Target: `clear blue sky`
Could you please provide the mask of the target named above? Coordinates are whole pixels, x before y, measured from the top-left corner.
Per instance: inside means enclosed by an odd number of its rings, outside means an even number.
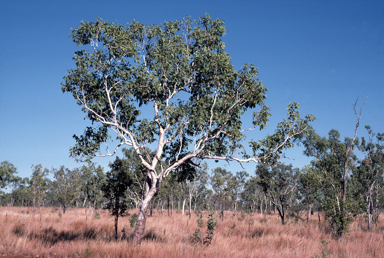
[[[193,20],[207,13],[216,18],[224,20],[227,34],[224,38],[226,48],[237,70],[244,63],[252,63],[259,67],[259,77],[268,89],[267,101],[273,115],[266,132],[271,132],[278,121],[284,118],[288,102],[300,102],[301,114],[311,113],[318,118],[313,127],[324,137],[331,128],[338,129],[343,137],[353,135],[355,120],[352,106],[357,97],[361,95],[361,104],[368,95],[368,101],[363,111],[359,136],[365,135],[364,124],[370,124],[375,132],[384,132],[384,1],[292,1],[288,0],[274,1],[117,1],[33,1],[1,0],[0,5],[1,39],[0,48],[0,161],[8,160],[18,168],[20,177],[31,176],[31,164],[41,164],[48,169],[62,165],[72,168],[82,165],[69,158],[69,148],[74,145],[73,134],[82,134],[88,122],[83,120],[84,115],[70,94],[62,94],[60,83],[68,70],[74,66],[72,59],[76,47],[69,37],[71,30],[79,25],[81,20],[92,21],[97,17],[123,24],[136,20],[146,24],[157,24],[170,20],[181,19],[189,14]],[[288,152],[294,166],[303,167],[310,159],[303,157],[300,147]],[[105,167],[113,159],[99,158],[96,162]],[[257,130],[251,138],[258,139],[262,136]],[[236,166],[231,165],[230,170],[237,170]],[[247,172],[252,173],[254,165]]]

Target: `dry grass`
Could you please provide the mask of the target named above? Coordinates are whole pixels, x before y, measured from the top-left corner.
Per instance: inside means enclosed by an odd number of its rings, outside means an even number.
[[[224,221],[219,220],[214,234],[213,243],[209,247],[198,244],[191,244],[189,238],[197,228],[196,217],[194,213],[191,220],[177,212],[172,218],[155,212],[153,217],[148,217],[145,236],[142,245],[138,247],[132,245],[130,240],[133,230],[130,226],[127,218],[119,219],[120,241],[114,241],[113,218],[99,209],[100,219],[94,217],[86,216],[84,209],[79,209],[79,216],[75,216],[75,210],[69,210],[60,218],[57,211],[53,213],[52,208],[42,208],[42,215],[32,215],[30,209],[18,207],[1,207],[0,212],[0,255],[20,255],[30,257],[165,257],[299,257],[384,257],[384,218],[380,217],[380,222],[373,232],[367,232],[357,221],[352,224],[349,233],[339,242],[332,239],[323,221],[319,224],[317,216],[313,216],[309,223],[305,222],[291,222],[282,227],[279,217],[272,215],[266,216],[254,215],[252,221],[248,217],[242,220],[240,214],[235,219],[228,212]],[[204,222],[207,222],[207,213],[204,213]],[[131,215],[137,211],[130,211]],[[122,233],[123,227],[126,233]]]

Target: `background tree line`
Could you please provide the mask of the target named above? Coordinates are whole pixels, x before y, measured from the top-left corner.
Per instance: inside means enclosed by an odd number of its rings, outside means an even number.
[[[367,125],[368,138],[362,137],[346,138],[342,142],[338,130],[331,130],[327,137],[321,137],[312,130],[302,141],[305,147],[305,154],[313,158],[312,162],[300,169],[279,162],[257,165],[254,171],[239,171],[233,172],[224,167],[218,167],[210,171],[206,162],[195,163],[191,172],[179,171],[162,180],[162,186],[151,201],[147,212],[150,217],[154,210],[163,215],[172,216],[175,209],[189,216],[198,210],[216,210],[221,219],[225,220],[224,211],[231,211],[233,216],[238,216],[238,210],[251,217],[257,214],[278,214],[283,225],[291,220],[308,220],[315,211],[322,212],[336,238],[340,238],[347,231],[349,223],[354,219],[365,219],[368,231],[377,224],[380,212],[384,205],[384,184],[383,180],[384,166],[384,134],[375,132]],[[8,161],[2,162],[0,168],[0,190],[9,189],[1,192],[0,204],[4,206],[30,206],[34,215],[41,206],[58,206],[63,214],[69,208],[83,207],[91,217],[95,209],[109,209],[116,220],[116,227],[119,216],[125,216],[127,209],[138,209],[145,192],[146,169],[131,149],[124,149],[124,158],[117,157],[110,165],[109,171],[105,172],[103,168],[92,163],[73,169],[62,167],[49,170],[40,165],[33,165],[31,178],[21,178],[17,176],[17,169]]]

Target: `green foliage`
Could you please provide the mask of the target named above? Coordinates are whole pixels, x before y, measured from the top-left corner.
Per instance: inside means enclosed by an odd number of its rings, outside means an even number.
[[[48,188],[49,184],[49,180],[47,177],[48,173],[49,175],[49,170],[45,168],[44,170],[41,164],[34,166],[33,164],[32,167],[33,170],[32,175],[30,181],[29,181],[33,196],[34,200],[39,204],[40,202],[44,197]]]
[[[133,214],[129,220],[130,225],[132,228],[135,227],[138,216],[137,214]]]
[[[356,156],[352,153],[347,152],[348,146],[352,145],[351,139],[347,138],[343,142],[339,140],[340,136],[339,131],[332,129],[328,135],[328,139],[320,137],[316,133],[312,131],[308,138],[304,142],[306,149],[305,153],[316,158],[312,163],[313,168],[318,171],[316,176],[323,192],[324,199],[322,202],[322,207],[325,212],[326,217],[333,232],[335,238],[339,239],[347,230],[349,225],[352,220],[352,216],[358,212],[357,203],[352,196],[351,186],[344,188],[345,180],[349,177],[344,173],[355,169]]]
[[[262,160],[273,162],[281,157],[282,149],[292,147],[292,141],[300,135],[315,118],[310,115],[300,119],[297,103],[288,104],[288,118],[280,123],[275,133],[262,140],[249,142],[253,155],[246,154],[243,144],[247,129],[242,128],[243,116],[249,114],[248,121],[252,122],[253,126],[262,129],[266,126],[270,112],[265,102],[267,90],[258,78],[258,70],[253,64],[245,64],[240,70],[235,70],[222,38],[225,34],[224,21],[217,19],[213,21],[208,14],[194,21],[187,18],[180,20],[166,22],[162,25],[151,25],[147,26],[135,21],[124,26],[97,18],[95,22],[82,22],[70,35],[75,43],[83,48],[74,53],[75,68],[69,70],[62,83],[62,92],[70,92],[94,126],[86,128],[82,136],[74,136],[77,144],[70,150],[71,156],[88,161],[95,156],[113,156],[120,147],[129,146],[145,168],[148,176],[142,182],[148,183],[149,189],[159,190],[163,179],[172,171],[176,171],[178,179],[192,181],[197,171],[192,159],[208,159],[245,162]],[[117,141],[116,149],[102,154],[100,145],[113,140]],[[156,142],[157,148],[154,152],[150,152],[148,146]],[[109,132],[114,132],[116,137],[112,138]],[[153,112],[148,112],[148,107],[153,107]]]
[[[97,166],[93,163],[90,163],[86,166],[82,166],[80,170],[81,176],[81,189],[80,187],[81,194],[84,199],[88,200],[89,203],[94,204],[100,203],[104,201],[104,197],[102,192],[100,190],[105,183],[105,174],[101,166]]]
[[[357,167],[353,172],[351,178],[351,184],[353,187],[352,191],[353,199],[357,201],[357,204],[360,214],[365,212],[368,220],[368,228],[371,229],[371,220],[376,223],[379,215],[379,197],[380,195],[379,190],[384,184],[383,178],[384,172],[384,134],[379,133],[377,134],[373,132],[370,126],[365,126],[368,132],[368,137],[367,141],[363,136],[359,146],[358,147],[360,151],[364,153],[364,158],[358,161]]]
[[[79,169],[70,170],[61,165],[60,169],[52,169],[51,173],[53,174],[55,180],[51,183],[52,185],[51,190],[55,193],[57,200],[61,205],[65,214],[65,212],[67,207],[74,202],[79,193],[81,185],[80,186],[81,180],[80,182],[81,175]]]
[[[231,173],[225,169],[221,168],[222,167],[217,167],[212,171],[212,175],[210,179],[210,182],[214,191],[215,191],[215,195],[214,196],[220,204],[221,210],[221,215],[222,219],[223,219],[225,207],[226,203],[229,202],[230,197],[232,193],[232,186],[233,188],[232,179],[233,177]]]
[[[100,144],[111,139],[108,132],[115,131],[119,147],[125,145],[133,147],[136,154],[149,170],[161,158],[167,159],[164,169],[166,174],[181,167],[184,172],[193,170],[193,166],[187,162],[193,158],[235,160],[235,149],[244,149],[241,143],[244,137],[241,118],[249,110],[257,109],[250,118],[255,128],[264,129],[270,115],[269,110],[265,103],[267,88],[259,81],[257,68],[253,65],[246,64],[237,72],[231,63],[222,38],[225,34],[224,22],[220,20],[212,20],[208,14],[194,21],[187,18],[173,22],[166,22],[162,25],[153,25],[147,26],[135,21],[124,26],[97,18],[95,22],[82,22],[70,35],[75,43],[84,48],[75,52],[75,68],[69,70],[62,84],[62,91],[71,93],[95,127],[87,127],[82,137],[74,136],[77,143],[71,150],[71,156],[88,159],[100,153]],[[298,136],[315,117],[310,116],[300,119],[297,102],[288,105],[288,118],[279,124],[276,133],[259,141],[250,141],[254,159],[274,160],[280,157],[282,148],[292,147],[292,139]],[[156,141],[160,142],[156,155],[144,155],[147,145]],[[148,106],[153,106],[155,115],[146,116],[142,110]],[[249,159],[249,155],[242,151],[240,158]]]
[[[118,157],[116,157],[115,161],[110,164],[111,171],[107,172],[105,182],[101,188],[105,197],[107,201],[105,208],[110,210],[111,215],[117,217],[126,215],[125,213],[128,207],[126,202],[127,192],[128,187],[131,185],[132,181],[126,172],[125,168],[126,162]]]
[[[203,226],[203,216],[202,211],[199,210],[197,214],[197,224],[199,228],[195,230],[195,231],[192,237],[190,237],[190,242],[195,244],[196,243],[202,243],[201,234],[201,229]]]
[[[3,161],[0,165],[0,195],[2,192],[1,190],[12,184],[15,185],[19,180],[20,182],[21,178],[15,175],[18,173],[16,167],[11,163],[7,161]]]
[[[87,247],[85,251],[85,256],[87,257],[91,257],[93,252],[91,249],[90,244],[90,242],[88,242]]]
[[[214,215],[214,211],[211,211],[209,215],[208,214],[207,229],[207,235],[203,242],[204,244],[209,245],[212,243],[214,231],[217,224],[217,220],[215,216]]]
[[[283,224],[285,224],[285,219],[287,214],[289,214],[294,205],[295,200],[297,195],[297,187],[299,174],[299,170],[297,168],[293,168],[292,165],[276,164],[270,168],[264,164],[260,164],[255,171],[258,178],[257,182],[261,187],[266,196],[269,198],[276,207],[281,218]]]
[[[217,224],[217,220],[215,216],[214,215],[214,211],[211,211],[208,216],[206,237],[202,240],[201,233],[201,229],[202,229],[204,225],[203,219],[203,215],[202,211],[198,211],[197,216],[197,223],[198,227],[195,231],[193,235],[189,238],[190,242],[194,244],[201,243],[202,243],[208,246],[212,243],[214,231]]]

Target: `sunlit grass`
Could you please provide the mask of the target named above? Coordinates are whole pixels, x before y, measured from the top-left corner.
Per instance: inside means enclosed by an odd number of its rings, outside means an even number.
[[[134,229],[130,227],[128,218],[119,218],[119,241],[114,240],[114,219],[103,210],[98,210],[100,219],[85,213],[85,209],[79,209],[77,217],[74,209],[70,209],[59,217],[59,211],[55,211],[51,208],[41,208],[41,217],[38,211],[34,217],[29,208],[15,207],[0,207],[0,255],[21,255],[45,257],[317,257],[322,257],[323,253],[329,257],[384,257],[384,220],[382,216],[377,227],[371,232],[367,232],[365,223],[353,222],[348,233],[340,242],[333,240],[322,217],[320,224],[317,215],[313,216],[309,222],[296,222],[292,220],[283,226],[278,216],[274,215],[261,216],[255,213],[251,220],[248,214],[243,220],[240,213],[235,218],[227,211],[225,221],[218,220],[212,243],[209,247],[201,244],[191,244],[189,239],[197,228],[196,217],[194,213],[191,219],[187,216],[182,216],[180,212],[174,212],[173,218],[154,211],[154,217],[148,217],[144,239],[140,247],[132,246],[131,237]],[[206,225],[208,212],[204,212],[204,225]],[[138,212],[135,210],[130,210],[131,214]],[[206,234],[204,226],[203,236]]]

